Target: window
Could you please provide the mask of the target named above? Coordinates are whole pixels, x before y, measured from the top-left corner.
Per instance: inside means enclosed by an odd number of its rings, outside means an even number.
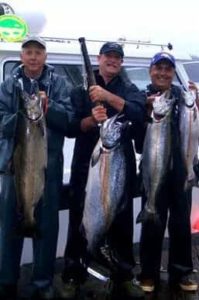
[[[54,64],[50,64],[53,65],[55,68],[55,73],[56,73],[64,77],[66,81],[67,86],[69,91],[74,87],[82,83],[83,82],[82,73],[82,66],[74,65],[70,65]],[[15,68],[20,65],[20,61],[16,62],[17,61],[9,61],[4,64],[4,80],[8,78]]]
[[[199,83],[199,62],[197,61],[193,61],[195,62],[183,63],[183,65],[187,73],[190,80],[195,82]]]
[[[144,90],[146,87],[150,82],[149,70],[148,67],[126,67],[125,69],[127,77],[129,78],[131,82],[135,84],[140,90]]]
[[[59,75],[63,76],[66,81],[67,87],[69,91],[74,87],[83,83],[82,70],[82,66],[74,65],[64,65],[52,64],[55,68],[55,73],[59,74]]]
[[[55,67],[55,73],[59,74],[65,78],[67,87],[69,91],[74,87],[83,83],[84,79],[83,73],[83,69],[82,65],[76,65],[51,63],[49,63]],[[133,83],[141,90],[144,90],[146,87],[150,82],[149,67],[147,66],[127,66],[123,67],[122,72],[123,76],[127,78]],[[20,61],[9,61],[4,64],[4,79],[6,79],[20,63]],[[196,69],[196,65],[192,66],[191,65],[191,70],[190,72],[192,76],[191,78],[197,75],[192,71]],[[173,81],[174,84],[180,85],[180,83],[176,76],[175,77]],[[96,64],[93,68],[93,70],[97,68]],[[188,69],[188,71],[190,66],[186,65]],[[198,70],[199,70],[199,65],[197,65]],[[199,80],[199,74],[198,75],[198,82]],[[196,72],[199,73],[199,72],[199,71]]]
[[[20,61],[9,61],[5,63],[3,69],[4,67],[3,76],[3,80],[7,79],[16,67],[20,65]]]

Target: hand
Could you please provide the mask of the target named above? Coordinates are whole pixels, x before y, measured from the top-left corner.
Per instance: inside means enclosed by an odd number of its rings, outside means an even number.
[[[196,104],[199,110],[199,91],[197,86],[195,82],[191,81],[188,81],[189,85],[189,90],[195,92],[196,102]]]
[[[158,92],[158,93],[150,95],[151,96],[147,96],[146,105],[147,105],[151,106],[153,103],[155,99],[155,98],[160,96],[160,92]]]
[[[92,109],[92,117],[97,124],[104,122],[108,117],[107,116],[107,109],[103,107],[105,106],[100,105],[96,106]]]
[[[43,108],[44,114],[46,114],[48,109],[48,98],[45,91],[39,91],[39,95],[42,101]]]
[[[150,117],[153,109],[153,103],[156,97],[160,96],[160,92],[159,92],[155,94],[153,94],[147,97],[146,104],[148,117],[149,115]]]
[[[197,93],[198,92],[198,88],[196,84],[197,83],[195,83],[192,81],[188,81],[189,84],[188,88],[189,86],[189,90],[194,91]]]
[[[89,96],[92,102],[101,102],[106,101],[107,95],[109,92],[101,87],[102,86],[96,85],[94,85],[89,88]]]

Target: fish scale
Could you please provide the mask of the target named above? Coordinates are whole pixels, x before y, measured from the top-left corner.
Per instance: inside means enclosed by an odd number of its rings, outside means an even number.
[[[181,151],[183,160],[187,174],[184,186],[185,190],[191,187],[195,184],[195,174],[193,168],[194,162],[198,160],[197,153],[198,153],[199,135],[199,114],[195,99],[195,95],[191,92],[184,92],[183,97],[184,101],[180,107],[180,129],[181,147]]]
[[[126,162],[123,145],[121,141],[124,125],[122,122],[118,122],[118,114],[103,123],[100,129],[100,138],[93,152],[89,169],[88,178],[86,189],[86,195],[83,213],[83,220],[82,222],[87,243],[87,249],[92,253],[94,253],[97,247],[101,242],[105,236],[113,221],[118,212],[122,210],[122,205],[121,201],[125,186],[126,166]]]
[[[144,142],[142,158],[142,166],[143,184],[145,192],[147,197],[147,201],[145,205],[143,210],[138,214],[136,221],[137,223],[149,221],[159,221],[159,219],[156,210],[156,202],[167,171],[170,163],[171,153],[171,113],[174,101],[174,99],[170,99],[170,93],[167,91],[155,99],[154,104],[154,110],[161,113],[161,118],[157,118],[153,113],[152,118],[152,122],[148,124]]]
[[[43,113],[41,102],[42,100],[37,96],[33,97],[22,91],[22,95],[19,101],[19,110],[16,131],[15,147],[13,160],[17,202],[18,211],[20,218],[17,230],[18,234],[27,237],[31,237],[39,235],[39,231],[36,224],[34,213],[36,207],[44,192],[45,176],[45,172],[47,164],[47,141],[45,117]]]

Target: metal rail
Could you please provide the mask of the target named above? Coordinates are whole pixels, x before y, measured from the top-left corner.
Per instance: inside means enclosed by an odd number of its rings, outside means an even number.
[[[133,40],[128,40],[124,38],[120,38],[117,40],[111,40],[111,42],[115,42],[119,43],[123,46],[125,46],[125,44],[134,45],[138,46],[136,47],[143,46],[155,46],[163,48],[161,49],[167,48],[170,50],[174,49],[173,48],[173,45],[170,43],[165,44],[161,43],[151,43],[151,41]],[[42,38],[46,41],[50,42],[67,43],[75,42],[79,42],[79,39],[77,38],[71,38],[53,37],[43,37],[42,35],[41,39]],[[86,39],[87,42],[100,43],[104,43],[108,41],[106,40],[90,39]]]

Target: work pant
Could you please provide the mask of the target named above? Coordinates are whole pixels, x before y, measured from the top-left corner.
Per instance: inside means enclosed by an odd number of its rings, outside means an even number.
[[[133,254],[133,244],[132,240],[133,236],[133,218],[132,199],[129,199],[126,206],[116,217],[107,235],[107,240],[113,256],[114,260],[114,270],[111,276],[114,280],[120,281],[125,280],[130,280],[133,275],[132,270],[135,264]],[[76,204],[71,207],[69,214],[69,224],[68,237],[64,255],[65,263],[65,268],[63,272],[63,280],[66,281],[70,278],[75,278],[75,280],[80,281],[84,280],[86,275],[86,265],[84,264],[88,259],[86,251],[86,244],[81,227],[83,208],[84,197],[80,199],[80,195],[84,195],[84,193],[76,192],[73,197],[79,197],[74,199],[74,203]],[[79,198],[79,206],[77,202]],[[127,201],[124,199],[125,203]]]
[[[45,198],[41,199],[36,208],[35,215],[36,222],[41,238],[33,238],[33,266],[32,281],[39,285],[47,285],[52,283],[54,272],[54,265],[56,256],[56,252],[58,232],[58,214],[59,204],[57,200],[60,189],[60,183],[56,183],[56,180],[47,182],[45,189]],[[19,220],[15,191],[13,175],[4,175],[3,181],[2,192],[0,202],[0,284],[16,284],[20,274],[20,263],[22,252],[24,238],[16,234],[16,230]]]
[[[192,259],[191,230],[190,218],[191,210],[191,203],[192,193],[191,188],[184,192],[182,182],[176,180],[176,175],[171,171],[167,178],[156,202],[156,207],[160,222],[160,223],[147,222],[142,225],[141,233],[140,248],[141,272],[141,278],[159,280],[159,273],[161,261],[162,247],[163,240],[167,223],[168,221],[169,243],[168,273],[171,281],[178,281],[184,275],[191,273],[193,268]],[[143,196],[143,204],[147,201],[146,196]]]

